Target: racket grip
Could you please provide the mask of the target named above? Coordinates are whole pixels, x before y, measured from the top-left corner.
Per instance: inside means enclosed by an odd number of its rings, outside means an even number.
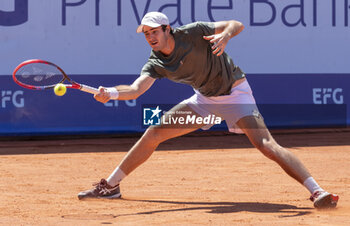
[[[88,85],[83,85],[81,84],[80,90],[85,91],[83,92],[87,92],[93,94],[98,94],[99,92],[99,90],[93,87],[87,86]]]

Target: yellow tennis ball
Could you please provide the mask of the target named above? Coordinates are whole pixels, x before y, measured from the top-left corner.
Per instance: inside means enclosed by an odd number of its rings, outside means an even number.
[[[67,89],[65,85],[60,83],[58,84],[54,87],[54,91],[55,95],[59,96],[63,96],[66,92]]]

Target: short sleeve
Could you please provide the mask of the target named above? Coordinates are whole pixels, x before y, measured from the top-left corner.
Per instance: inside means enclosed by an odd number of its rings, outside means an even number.
[[[212,35],[215,34],[215,26],[213,22],[197,22],[197,27],[202,30],[204,36]]]
[[[186,32],[195,36],[197,35],[200,36],[206,36],[211,35],[215,33],[215,26],[213,22],[195,22],[179,27],[178,30],[185,32]]]
[[[155,72],[157,71],[154,70],[154,66],[150,60],[143,66],[143,67],[141,71],[141,75],[147,75],[155,79],[159,79],[163,78],[163,76]]]

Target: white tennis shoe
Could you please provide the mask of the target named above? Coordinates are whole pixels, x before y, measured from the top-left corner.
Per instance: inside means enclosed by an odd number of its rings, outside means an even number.
[[[338,195],[329,193],[325,191],[316,191],[311,195],[310,200],[314,202],[314,207],[319,209],[328,208],[335,208],[339,199],[339,197]]]

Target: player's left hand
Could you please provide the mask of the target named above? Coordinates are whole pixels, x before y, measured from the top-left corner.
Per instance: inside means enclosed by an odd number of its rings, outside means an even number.
[[[213,54],[215,54],[218,56],[222,55],[230,38],[228,37],[230,36],[226,35],[222,32],[222,33],[207,36],[203,36],[204,39],[210,41],[210,43],[213,43],[212,50],[213,48]]]

